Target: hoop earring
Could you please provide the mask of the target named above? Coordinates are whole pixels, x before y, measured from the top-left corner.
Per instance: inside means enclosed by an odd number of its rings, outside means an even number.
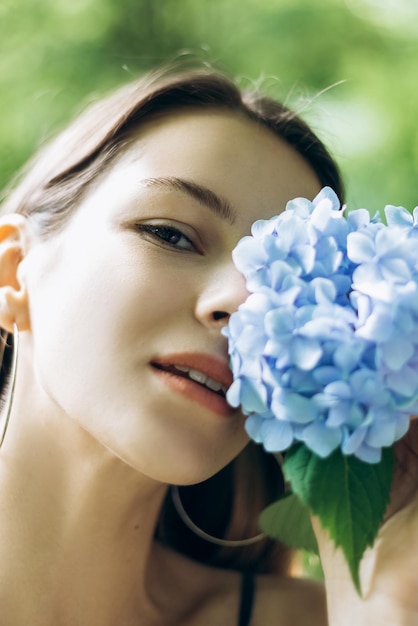
[[[5,437],[9,422],[12,408],[15,388],[17,367],[19,343],[19,335],[17,326],[14,322],[13,327],[13,351],[9,377],[9,382],[6,396],[4,400],[4,406],[6,409],[2,427],[2,431],[0,437],[0,449]],[[6,344],[3,345],[2,354],[4,356]]]
[[[193,522],[185,510],[181,500],[178,486],[172,484],[171,489],[171,494],[174,506],[180,518],[187,527],[199,537],[213,544],[225,547],[241,547],[250,545],[260,541],[267,536],[263,533],[262,533],[246,539],[236,540],[228,540],[212,536],[201,529]]]

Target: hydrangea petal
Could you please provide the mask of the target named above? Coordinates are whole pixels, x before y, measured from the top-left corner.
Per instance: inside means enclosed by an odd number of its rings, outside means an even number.
[[[418,372],[409,367],[405,367],[400,370],[388,373],[385,379],[387,386],[398,394],[410,398],[415,397],[418,392]]]
[[[408,282],[411,278],[411,270],[408,264],[403,259],[397,258],[389,258],[384,260],[381,264],[381,269],[383,278],[388,281],[398,283],[403,283]]]
[[[399,206],[387,205],[385,208],[385,214],[388,226],[409,227],[413,226],[413,218],[411,214],[404,208]]]
[[[236,266],[244,275],[249,271],[256,271],[264,266],[268,259],[267,255],[262,247],[258,246],[251,236],[243,238],[240,242],[239,246],[236,247],[233,252],[233,261]]]
[[[409,413],[402,413],[398,414],[396,419],[395,426],[395,430],[394,441],[396,441],[403,437],[407,432],[409,428],[410,424],[410,417]]]
[[[375,258],[375,247],[374,242],[366,233],[359,231],[361,232],[356,232],[350,233],[347,239],[347,254],[349,259],[354,263],[360,264],[361,263],[369,263]]]
[[[382,223],[379,214],[371,217],[365,209],[344,213],[334,192],[325,187],[312,202],[304,198],[295,198],[278,217],[256,222],[251,229],[252,235],[240,241],[232,258],[244,276],[251,295],[230,318],[228,329],[222,332],[228,338],[230,359],[234,380],[227,395],[229,401],[249,415],[246,428],[251,437],[269,449],[284,450],[296,440],[302,441],[316,453],[324,457],[339,445],[344,452],[372,464],[379,460],[382,446],[390,445],[405,433],[409,423],[408,410],[418,412],[418,261],[416,257],[416,240],[418,236],[418,206],[412,215],[401,207],[387,207],[388,226]]]
[[[380,350],[384,364],[391,370],[398,371],[407,364],[414,353],[414,349],[409,340],[403,337],[396,336],[391,338],[380,345]]]
[[[328,456],[332,452],[340,445],[342,439],[341,430],[338,428],[331,428],[326,426],[321,422],[318,421],[310,423],[305,429],[304,427],[302,435],[300,438],[314,453],[323,458]]]
[[[252,413],[252,414],[248,416],[245,422],[245,429],[248,435],[254,442],[258,443],[262,443],[263,439],[261,433],[261,425],[264,419],[260,415],[256,413]]]
[[[347,222],[351,231],[356,231],[369,225],[370,221],[370,216],[369,212],[365,209],[357,209],[349,212],[347,216]]]
[[[381,448],[375,448],[368,445],[365,441],[356,449],[356,457],[362,461],[366,463],[373,464],[378,463],[381,459]]]
[[[297,336],[294,339],[290,347],[290,353],[291,361],[298,367],[303,370],[311,370],[317,365],[322,355],[322,349],[319,341],[305,337]]]
[[[352,431],[348,431],[348,429],[345,431],[343,439],[342,448],[343,453],[347,455],[355,454],[359,448],[362,444],[367,434],[367,428],[363,426],[364,427],[359,427]]]
[[[335,364],[336,368],[335,368],[340,374],[352,371],[357,366],[358,366],[362,355],[364,351],[364,345],[360,341],[352,339],[350,342],[342,343],[336,347],[333,357],[333,363]]]
[[[271,419],[271,420],[264,420],[260,427],[260,432],[265,450],[271,452],[281,452],[289,448],[293,441],[293,431],[292,427],[288,422]]]
[[[313,421],[317,415],[318,411],[314,404],[308,398],[296,393],[290,392],[286,390],[274,388],[271,403],[271,409],[275,416],[280,420],[287,420],[299,424],[307,423]]]
[[[390,420],[381,420],[377,423],[374,423],[368,428],[365,440],[367,444],[373,447],[378,448],[391,445],[395,441],[396,425],[395,418]]]
[[[393,333],[393,329],[392,316],[390,312],[374,310],[366,319],[363,325],[358,328],[355,333],[357,338],[361,337],[374,342],[385,342],[390,339],[390,338]]]

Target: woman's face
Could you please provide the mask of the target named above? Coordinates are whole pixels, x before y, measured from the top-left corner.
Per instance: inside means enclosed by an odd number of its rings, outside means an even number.
[[[278,214],[293,196],[314,197],[320,186],[313,172],[300,156],[265,128],[236,114],[216,111],[179,112],[148,124],[109,172],[92,189],[61,234],[32,246],[26,264],[35,377],[52,406],[59,407],[59,416],[68,415],[125,462],[160,481],[184,483],[198,482],[213,474],[235,457],[247,443],[243,416],[226,405],[224,390],[231,380],[227,364],[227,342],[220,332],[230,315],[247,296],[244,281],[232,264],[231,253],[238,240],[249,233],[252,222]]]

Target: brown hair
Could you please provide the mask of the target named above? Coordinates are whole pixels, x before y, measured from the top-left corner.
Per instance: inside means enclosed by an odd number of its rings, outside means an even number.
[[[242,114],[268,128],[297,151],[313,169],[322,185],[332,187],[342,201],[343,187],[337,166],[325,147],[303,120],[283,105],[254,91],[243,92],[228,78],[207,68],[175,71],[171,68],[152,73],[120,89],[109,97],[93,105],[36,156],[3,206],[3,211],[20,213],[32,218],[40,234],[49,235],[60,229],[78,205],[91,184],[110,167],[142,125],[154,117],[167,115],[174,110],[189,108],[224,109]],[[205,483],[182,489],[182,498],[189,515],[210,534],[236,539],[245,538],[258,532],[257,519],[261,510],[284,491],[283,481],[277,461],[252,442],[231,464]],[[168,496],[164,505],[157,531],[157,538],[196,559],[218,566],[237,569],[251,569],[263,572],[285,570],[288,561],[282,548],[269,539],[245,548],[219,548],[206,543],[192,534],[179,519]]]
[[[53,141],[40,151],[22,172],[19,183],[3,205],[3,212],[15,212],[30,216],[37,216],[41,233],[54,232],[64,224],[69,216],[77,207],[82,197],[93,181],[111,165],[141,125],[158,115],[165,115],[174,109],[189,108],[220,108],[240,113],[266,126],[274,133],[289,144],[309,163],[322,185],[332,187],[341,200],[344,194],[342,181],[336,164],[323,144],[304,121],[282,104],[255,91],[242,92],[230,79],[207,68],[175,72],[168,68],[148,74],[142,78],[121,88],[109,97],[92,105]]]

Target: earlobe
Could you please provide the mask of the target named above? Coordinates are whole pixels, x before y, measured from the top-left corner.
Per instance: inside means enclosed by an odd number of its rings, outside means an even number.
[[[13,323],[17,324],[19,330],[28,330],[30,326],[28,300],[26,286],[19,271],[20,265],[27,252],[29,241],[27,220],[23,216],[16,214],[11,214],[0,217],[0,326],[9,332],[13,332]]]

